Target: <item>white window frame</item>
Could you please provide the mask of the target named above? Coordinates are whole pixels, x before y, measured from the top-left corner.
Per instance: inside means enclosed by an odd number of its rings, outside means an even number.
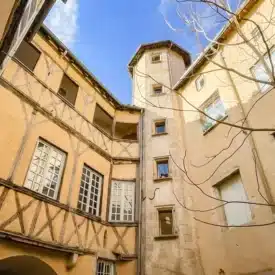
[[[258,80],[263,80],[270,81],[270,79],[267,74],[264,68],[263,69],[263,64],[262,64],[259,59],[256,63],[251,69],[251,71],[254,77]],[[258,82],[257,83],[258,87],[260,92],[264,93],[265,92],[269,90],[269,89],[273,87],[270,85]],[[270,51],[271,59],[273,64],[274,70],[275,73],[275,47],[273,47]],[[257,68],[260,67],[265,78],[266,79],[262,79],[257,76]],[[264,58],[265,62],[270,66],[271,69],[268,53],[267,52],[264,56]]]
[[[227,201],[248,201],[246,191],[242,181],[240,173],[234,173],[218,184],[217,188],[219,193],[220,198]],[[241,203],[231,203],[223,206],[224,217],[225,221],[228,226],[235,226],[247,224],[252,221],[252,213],[251,208],[249,204]],[[231,198],[233,188],[238,191],[237,197]],[[242,217],[243,221],[235,219],[240,216],[240,212],[241,213],[246,215]],[[228,191],[227,195],[224,193]]]
[[[205,79],[203,74],[198,77],[197,78],[195,81],[195,83],[197,91],[199,91],[204,87],[205,83]],[[203,81],[203,84],[200,82]]]
[[[113,262],[99,259],[98,260],[97,262],[96,275],[114,275],[115,273],[114,268],[115,270],[115,266]],[[103,265],[103,269],[101,270],[99,270],[99,265]],[[106,267],[108,266],[109,268],[109,272],[108,272]]]
[[[114,222],[126,222],[124,223],[130,222],[134,222],[135,216],[135,182],[133,181],[129,181],[113,180],[111,184],[111,192],[109,216],[109,221]],[[126,203],[125,194],[127,190],[126,186],[132,186],[132,190],[131,194],[132,200],[131,199],[132,207],[132,218],[129,220],[125,220],[124,217],[124,211]],[[115,184],[120,184],[121,186],[121,192],[122,193],[118,194],[118,189],[114,188]],[[120,207],[120,211],[118,212],[113,212],[113,204],[115,204],[117,209],[119,205]],[[120,201],[118,204],[117,201],[119,198],[120,196]],[[116,218],[117,215],[121,216],[119,217],[121,218]],[[115,215],[115,218],[112,218],[113,215]]]
[[[222,100],[218,92],[219,91],[214,92],[202,105],[200,109],[201,109],[210,116],[214,118],[218,120],[221,120],[228,116],[227,115],[226,109]],[[220,117],[215,118],[216,117],[211,116],[211,114],[207,113],[207,111],[206,109],[215,104],[217,100],[221,100],[220,101],[224,109],[224,112],[222,116]],[[218,123],[214,120],[213,120],[202,114],[201,115],[201,120],[204,134],[206,132],[217,124]],[[207,126],[207,123],[211,123],[211,125]]]
[[[11,58],[12,58],[31,26],[35,19],[38,13],[41,9],[45,1],[46,0],[29,0],[25,8],[20,21],[14,37],[12,43],[12,45],[7,56],[5,58],[3,62],[2,70],[0,70],[0,75],[3,70],[4,70],[5,66],[10,59]]]
[[[78,209],[83,211],[92,215],[99,216],[99,213],[101,201],[101,196],[103,180],[103,176],[95,171],[85,164],[84,165],[82,171],[82,173],[80,187],[78,199]],[[96,188],[98,190],[98,194],[94,193]],[[86,187],[83,185],[88,185],[88,188],[84,188]],[[94,200],[95,196],[97,196],[97,200]],[[98,183],[98,187],[96,187],[96,183]],[[96,203],[96,207],[94,207],[94,203]],[[87,191],[87,195],[85,195],[86,190]],[[88,181],[86,181],[86,178],[88,178]],[[94,192],[91,192],[93,188]],[[86,199],[86,202],[84,202],[84,199]],[[93,213],[93,210],[95,210],[95,213]],[[85,172],[84,174],[84,170],[85,168]],[[80,197],[82,198],[80,201]],[[91,210],[89,209],[92,208]]]
[[[43,195],[56,200],[58,194],[65,164],[66,158],[66,153],[62,151],[56,147],[43,140],[39,138],[37,142],[27,174],[24,185],[25,187]],[[57,170],[55,164],[60,162],[59,173],[52,172]],[[54,160],[54,168],[49,173],[50,166]],[[43,146],[42,150],[40,150],[39,145],[42,144]],[[51,178],[48,177],[49,174],[53,174]],[[51,191],[53,191],[53,196],[50,195]],[[58,179],[54,181],[55,175]],[[37,162],[37,155],[40,154]],[[47,158],[43,159],[43,156],[47,156]],[[55,188],[52,187],[55,182]],[[46,194],[46,189],[49,191]],[[56,158],[53,156],[56,155]]]

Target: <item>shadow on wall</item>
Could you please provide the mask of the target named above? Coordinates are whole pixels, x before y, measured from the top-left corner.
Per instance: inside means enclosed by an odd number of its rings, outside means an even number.
[[[32,256],[13,256],[0,260],[0,274],[11,275],[38,275],[36,274],[43,275],[57,275],[57,274],[49,265],[37,258]]]

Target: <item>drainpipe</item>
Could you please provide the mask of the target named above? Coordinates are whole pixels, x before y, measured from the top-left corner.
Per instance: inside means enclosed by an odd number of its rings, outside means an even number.
[[[141,115],[139,129],[139,152],[140,156],[139,175],[139,203],[137,204],[138,208],[138,244],[137,255],[138,259],[137,270],[137,275],[139,275],[143,274],[142,265],[142,258],[141,260],[142,254],[142,246],[141,242],[142,238],[142,194],[143,172],[143,164],[144,156],[143,158],[144,149],[143,151],[144,146],[143,142],[144,122],[144,109],[141,110]]]
[[[274,199],[273,199],[270,187],[268,180],[264,171],[262,162],[259,156],[259,152],[255,142],[255,140],[252,132],[252,135],[250,135],[249,140],[251,146],[254,151],[256,156],[256,160],[258,164],[259,175],[262,181],[263,185],[267,198],[267,199],[270,204],[274,204]],[[242,114],[244,120],[246,116],[246,112],[241,100],[238,90],[235,84],[230,72],[227,70],[225,70],[229,80],[232,86],[234,94],[241,109]],[[223,55],[223,51],[221,51],[220,55],[223,66],[227,68],[228,67],[225,59]],[[244,125],[247,127],[251,127],[249,123],[248,119],[246,119]],[[272,213],[275,214],[275,206],[271,207]]]

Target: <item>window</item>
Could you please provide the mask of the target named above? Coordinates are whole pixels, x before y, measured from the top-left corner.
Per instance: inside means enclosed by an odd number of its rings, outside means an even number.
[[[163,91],[162,86],[160,85],[153,85],[153,93],[156,94],[161,94]]]
[[[114,275],[114,265],[113,263],[108,261],[98,260],[97,265],[96,275]]]
[[[111,201],[110,218],[109,216],[110,221],[119,222],[130,222],[134,221],[134,203],[135,187],[135,183],[133,182],[121,181],[113,181],[112,183],[111,194]]]
[[[91,169],[87,166],[85,164],[83,168],[80,189],[78,203],[78,209],[97,216],[99,215],[100,201],[101,189],[103,180],[102,176]]]
[[[115,127],[115,138],[121,139],[132,140],[137,140],[137,132],[138,124],[134,123],[128,123],[120,122],[116,122]]]
[[[44,141],[39,139],[36,146],[26,179],[25,183],[25,187],[51,198],[56,199],[58,192],[60,184],[66,158],[66,154],[60,150]]]
[[[270,81],[270,79],[263,65],[259,60],[251,69],[256,79],[259,81],[259,80],[264,81]],[[271,53],[272,66],[271,65],[270,62],[268,54],[265,54],[264,59],[271,71],[273,65],[274,71],[275,69],[275,50],[274,48],[271,52]],[[257,82],[259,86],[260,91],[263,92],[267,91],[270,87],[271,89],[271,85],[266,84],[258,82]]]
[[[41,52],[37,49],[31,44],[23,40],[19,47],[14,56],[17,59],[23,64],[30,70],[33,71],[37,63],[41,53],[39,53]]]
[[[216,92],[208,99],[206,103],[204,103],[202,108],[205,113],[211,117],[215,119],[220,120],[226,117],[226,113],[225,108],[221,99],[220,98],[219,94]],[[211,119],[211,118],[204,116],[202,116],[202,121],[203,131],[205,132],[216,124],[216,121]]]
[[[64,73],[61,83],[58,93],[58,94],[62,96],[65,100],[73,105],[75,104],[76,99],[78,91],[78,85],[74,82],[65,74]]]
[[[204,79],[204,75],[200,75],[196,80],[195,82],[197,91],[200,91],[203,87],[205,82]]]
[[[159,223],[159,232],[160,236],[166,235],[170,235],[174,234],[173,219],[173,209],[171,208],[169,209],[158,209]]]
[[[219,191],[222,199],[228,201],[247,201],[247,197],[241,180],[240,174],[239,173],[227,179],[218,186]],[[224,209],[226,220],[228,225],[241,225],[250,222],[252,218],[251,213],[250,207],[248,204],[240,203],[231,203],[224,205]]]
[[[157,63],[161,62],[161,55],[159,54],[153,54],[151,59],[152,63]]]
[[[112,135],[113,117],[112,117],[102,108],[97,104],[96,105],[93,121],[95,125],[110,135]]]
[[[155,124],[155,134],[159,134],[166,133],[166,125],[165,120],[161,121],[156,121]]]
[[[158,179],[163,178],[168,178],[169,176],[169,164],[168,159],[159,159],[161,160],[156,160],[157,173],[157,177]]]

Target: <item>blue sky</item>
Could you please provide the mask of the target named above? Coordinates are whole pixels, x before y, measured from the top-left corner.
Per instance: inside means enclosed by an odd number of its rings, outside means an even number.
[[[165,22],[163,15],[164,14],[170,23],[176,28],[182,29],[184,25],[180,22],[178,17],[175,12],[174,0],[119,0],[115,1],[105,0],[68,0],[66,5],[60,2],[56,4],[46,20],[46,24],[72,51],[105,86],[123,103],[131,103],[131,79],[127,69],[127,65],[139,45],[143,43],[169,39],[177,43],[187,50],[191,51],[194,57],[197,50],[193,36],[189,31],[173,31]],[[206,23],[211,25],[211,20],[208,18]]]

